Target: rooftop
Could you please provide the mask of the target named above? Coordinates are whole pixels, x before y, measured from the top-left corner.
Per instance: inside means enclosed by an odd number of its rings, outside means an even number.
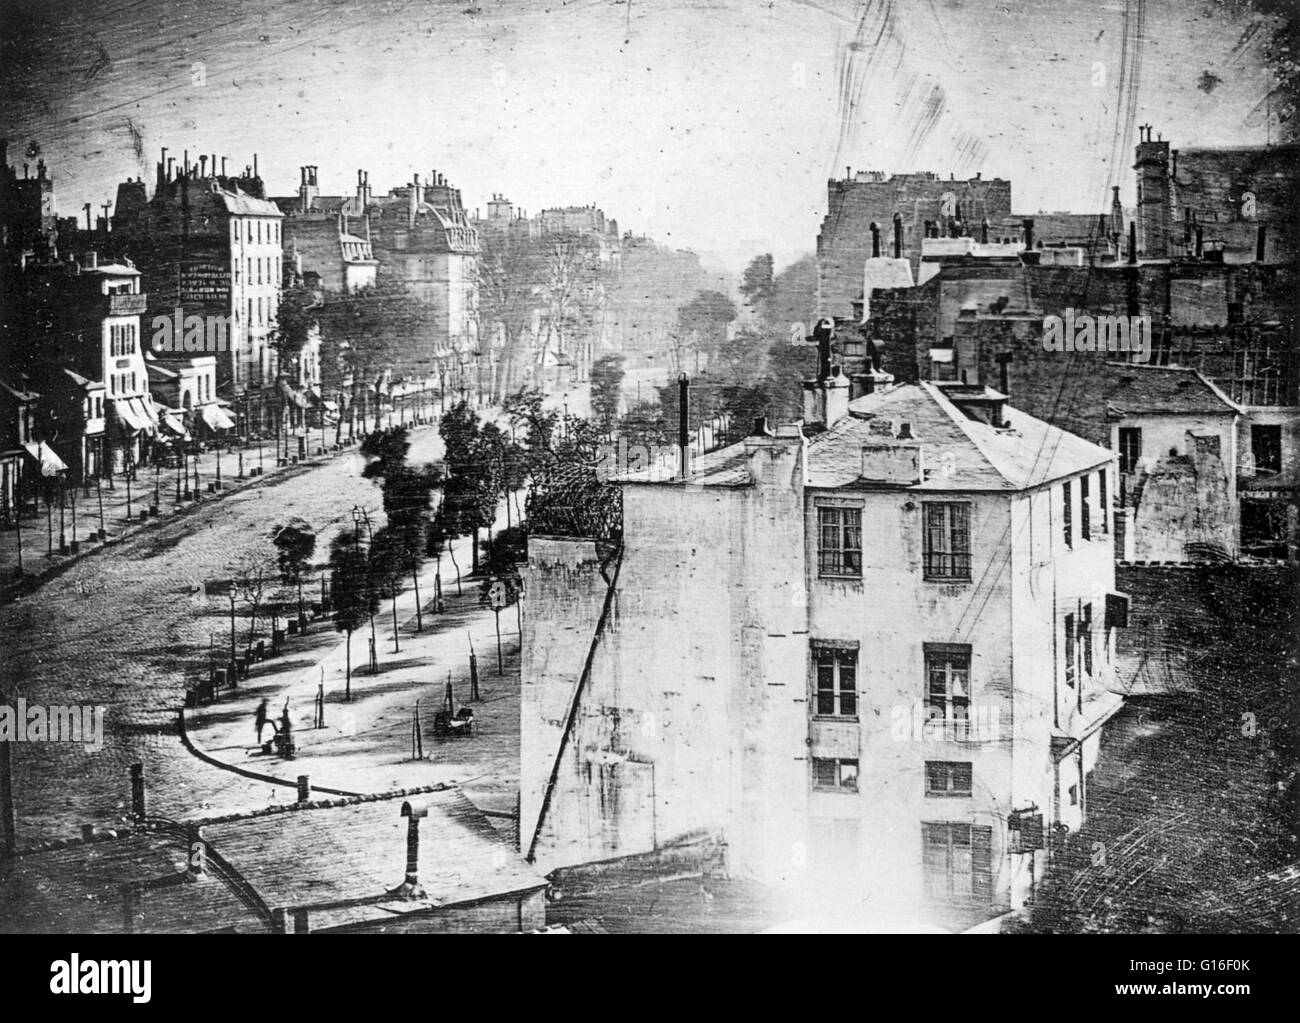
[[[849,403],[849,412],[830,428],[807,427],[807,486],[822,488],[862,487],[862,447],[885,442],[914,443],[922,446],[927,471],[925,480],[904,489],[924,491],[1013,491],[1031,488],[1109,463],[1112,452],[1007,405],[1003,412],[1004,428],[969,418],[947,394],[952,391],[959,401],[988,405],[1005,401],[1004,396],[985,388],[945,388],[929,383],[893,385]],[[690,483],[705,486],[741,487],[750,485],[749,462],[743,441],[695,458]],[[674,483],[670,468],[665,466],[612,477],[615,483]],[[898,438],[898,424],[909,423],[910,441]]]

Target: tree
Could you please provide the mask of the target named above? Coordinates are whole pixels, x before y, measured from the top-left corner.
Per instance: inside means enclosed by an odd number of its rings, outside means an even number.
[[[426,361],[422,353],[432,328],[432,310],[386,265],[381,267],[374,283],[370,287],[330,297],[319,309],[323,375],[342,392],[345,385],[351,389],[350,418],[354,429],[358,404],[364,402],[361,409],[361,427],[366,430],[366,411],[369,395],[385,371],[391,370],[399,374]]]
[[[490,590],[494,581],[502,581],[506,587],[507,605],[517,603],[522,591],[522,581],[518,566],[527,559],[527,530],[522,526],[514,526],[500,531],[492,540],[485,544],[484,559],[484,578],[480,585],[479,603],[483,606],[490,606]]]
[[[618,416],[621,398],[621,388],[624,375],[624,359],[622,355],[611,354],[602,357],[593,365],[590,384],[592,409],[597,426],[606,434],[611,431]]]
[[[678,310],[678,330],[682,340],[693,338],[698,362],[698,355],[702,350],[708,358],[719,348],[726,337],[727,327],[737,316],[736,307],[728,297],[715,290],[705,290],[700,292],[688,303]]]
[[[480,324],[480,338],[500,349],[498,374],[493,387],[493,398],[499,400],[507,393],[532,357],[528,349],[528,337],[532,329],[535,313],[541,308],[545,269],[546,253],[538,240],[504,233],[499,235],[487,234],[478,263],[478,320]]]
[[[351,701],[351,641],[354,631],[373,615],[378,608],[378,597],[372,585],[367,554],[362,552],[360,530],[337,535],[331,545],[330,557],[331,575],[331,595],[336,630],[346,633],[346,699]]]
[[[250,657],[259,612],[267,589],[278,574],[271,555],[263,550],[257,550],[244,556],[236,565],[233,577],[233,584],[239,597],[250,609],[250,619],[245,656]]]
[[[303,582],[311,567],[311,559],[316,547],[317,537],[314,528],[300,518],[294,517],[272,531],[271,540],[277,551],[277,562],[281,579],[287,585],[295,588],[297,593],[299,628],[305,628],[305,618],[303,594]]]
[[[773,258],[769,253],[754,257],[744,271],[739,289],[744,298],[745,303],[756,310],[775,293],[774,270]]]
[[[362,453],[372,459],[363,471],[363,477],[381,480],[384,509],[389,529],[397,544],[402,564],[410,570],[416,599],[417,631],[422,631],[422,612],[419,594],[419,569],[427,550],[426,532],[430,525],[432,492],[443,485],[442,473],[434,466],[413,467],[405,463],[410,446],[404,426],[369,434],[361,446]]]
[[[385,596],[391,598],[395,651],[399,651],[398,630],[399,626],[396,601],[409,563],[409,555],[400,533],[389,526],[385,526],[376,533],[370,546],[368,563],[372,582],[372,590],[378,598]]]

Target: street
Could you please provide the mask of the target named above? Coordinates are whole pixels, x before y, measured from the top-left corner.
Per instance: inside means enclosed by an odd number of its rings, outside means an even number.
[[[222,596],[204,596],[204,581],[229,578],[229,566],[251,551],[266,548],[271,526],[294,514],[318,529],[317,565],[324,561],[331,536],[351,524],[354,504],[380,512],[379,487],[360,477],[364,459],[350,451],[318,466],[270,477],[264,483],[225,496],[80,561],[33,592],[0,609],[0,624],[10,642],[0,673],[0,688],[12,699],[25,698],[28,705],[105,705],[104,748],[90,753],[79,743],[12,743],[14,787],[19,847],[75,835],[82,824],[123,821],[130,810],[130,764],[144,764],[150,813],[174,818],[246,809],[289,797],[288,793],[201,762],[183,748],[176,719],[187,685],[207,673],[211,636],[219,646],[229,635],[229,602]],[[423,428],[412,433],[412,462],[432,461],[439,457],[441,443],[434,428]],[[363,664],[365,643],[360,635],[354,641],[354,661]],[[468,570],[468,541],[460,541],[456,558]]]

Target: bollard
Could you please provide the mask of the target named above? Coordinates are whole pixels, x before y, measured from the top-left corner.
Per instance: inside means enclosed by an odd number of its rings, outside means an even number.
[[[310,793],[309,776],[304,774],[297,777],[297,781],[298,803],[307,803],[310,799]]]

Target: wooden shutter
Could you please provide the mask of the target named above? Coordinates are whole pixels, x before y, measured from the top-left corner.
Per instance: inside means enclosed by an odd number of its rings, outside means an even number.
[[[972,896],[975,901],[990,904],[993,900],[992,840],[992,828],[988,826],[971,826],[972,879]]]

